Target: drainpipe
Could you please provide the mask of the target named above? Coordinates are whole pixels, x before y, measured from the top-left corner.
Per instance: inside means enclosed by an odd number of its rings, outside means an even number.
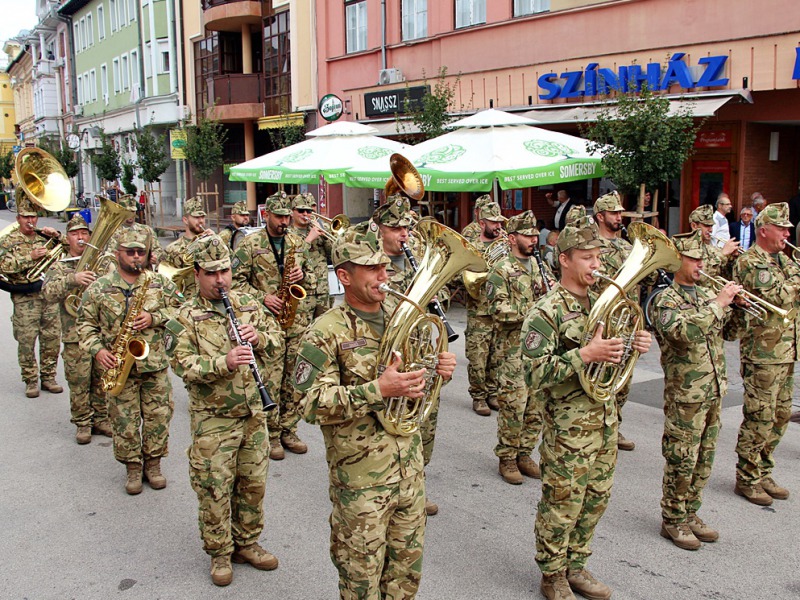
[[[382,6],[381,16],[381,69],[385,70],[387,68],[386,51],[386,0],[381,0],[381,8]]]

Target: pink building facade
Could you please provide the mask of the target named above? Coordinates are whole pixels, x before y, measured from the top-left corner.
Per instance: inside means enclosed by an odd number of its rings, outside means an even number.
[[[681,177],[661,192],[671,200],[662,208],[673,232],[686,229],[689,211],[723,191],[731,195],[737,212],[757,190],[770,201],[785,201],[798,193],[800,163],[800,14],[792,0],[766,0],[756,3],[744,0],[614,0],[603,2],[588,0],[348,0],[317,3],[317,30],[319,94],[334,93],[345,101],[345,119],[371,123],[388,135],[396,134],[396,110],[402,111],[402,95],[434,81],[441,68],[447,68],[447,82],[457,82],[455,106],[469,112],[491,107],[515,111],[543,122],[543,126],[578,135],[580,121],[592,120],[593,105],[608,98],[604,93],[628,84],[632,92],[642,80],[673,98],[676,106],[688,104],[698,118],[705,118],[693,157],[685,163]],[[541,219],[550,220],[553,211],[543,200],[545,190],[534,188],[500,198],[507,214],[531,207]],[[452,226],[461,226],[470,220],[472,194],[435,195]],[[569,185],[571,197],[591,201],[605,184],[597,180]],[[329,198],[329,212],[343,208],[334,191]]]

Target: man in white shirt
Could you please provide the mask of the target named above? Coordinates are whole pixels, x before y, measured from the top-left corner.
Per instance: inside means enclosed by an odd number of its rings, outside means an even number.
[[[558,190],[556,199],[553,200],[552,193],[548,192],[545,196],[548,203],[552,206],[557,208],[554,218],[554,229],[560,230],[564,228],[565,224],[566,215],[569,210],[575,203],[569,196],[566,190]]]
[[[732,210],[732,204],[728,194],[722,193],[718,197],[716,203],[716,210],[713,216],[714,223],[711,234],[713,244],[718,247],[722,248],[730,238],[729,225],[726,215]]]

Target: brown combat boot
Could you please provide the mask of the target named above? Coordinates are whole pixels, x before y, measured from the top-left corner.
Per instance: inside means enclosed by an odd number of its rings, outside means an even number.
[[[223,555],[219,556],[211,557],[211,578],[213,583],[218,586],[227,586],[232,582],[233,574],[230,555]]]
[[[231,558],[234,563],[241,564],[248,563],[256,568],[260,570],[273,570],[277,568],[279,563],[277,558],[263,548],[258,543],[254,543],[247,546],[236,548]]]
[[[63,392],[63,387],[56,382],[55,379],[49,379],[47,380],[42,380],[41,385],[41,389],[48,392],[55,394],[59,394]]]
[[[660,533],[661,536],[672,541],[674,545],[682,549],[693,551],[697,550],[703,545],[695,535],[687,522],[683,522],[674,524],[670,524],[662,522]]]
[[[485,400],[473,400],[472,406],[473,410],[477,415],[482,416],[491,416],[491,410]]]
[[[518,468],[516,459],[512,458],[501,458],[499,464],[499,473],[506,482],[515,485],[523,484],[523,477]]]
[[[130,495],[136,495],[142,492],[142,465],[138,463],[126,463],[127,473],[127,481],[125,487],[126,492]]]
[[[777,484],[772,477],[766,477],[760,483],[762,489],[770,496],[775,499],[783,500],[788,499],[790,494],[789,490]]]
[[[517,464],[519,471],[524,475],[536,479],[541,479],[541,474],[539,466],[530,456],[517,456]]]
[[[78,426],[75,438],[78,445],[83,445],[91,443],[91,427],[87,426]]]
[[[26,397],[31,398],[35,398],[39,397],[40,393],[39,392],[39,388],[36,382],[26,382]]]
[[[695,514],[688,516],[687,523],[690,529],[697,539],[703,542],[709,543],[716,542],[719,538],[719,533],[706,524]]]
[[[293,432],[284,432],[280,439],[281,443],[286,449],[295,454],[305,454],[308,450],[307,445]]]
[[[272,460],[279,461],[285,459],[285,453],[281,443],[280,439],[276,437],[277,438],[270,438],[270,449],[269,458]]]
[[[618,433],[618,449],[625,451],[633,451],[635,448],[635,442],[626,438],[620,433]]]
[[[437,504],[431,501],[426,497],[425,504],[425,511],[427,516],[433,516],[437,514],[439,509]]]
[[[566,572],[563,571],[558,573],[547,575],[543,574],[540,588],[542,593],[547,600],[576,600],[568,582],[566,576]]]
[[[743,497],[751,503],[762,506],[770,506],[774,499],[768,494],[765,491],[761,484],[749,485],[744,484],[737,481],[734,490],[735,494]]]
[[[608,600],[612,594],[611,588],[596,579],[586,568],[576,571],[570,571],[567,575],[567,582],[572,590],[591,600]]]
[[[144,467],[144,478],[148,481],[151,488],[157,490],[164,489],[167,485],[167,481],[161,472],[160,464],[161,458],[159,457],[145,460]]]
[[[92,433],[98,435],[102,435],[108,437],[113,437],[113,430],[109,421],[108,420],[95,423],[92,427]]]
[[[488,397],[486,401],[487,406],[492,410],[497,411],[499,411],[499,404],[496,398],[492,397]]]

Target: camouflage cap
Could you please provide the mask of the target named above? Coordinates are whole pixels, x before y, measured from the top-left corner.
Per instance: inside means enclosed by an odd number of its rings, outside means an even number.
[[[118,242],[118,247],[131,248],[148,248],[149,237],[147,230],[138,230],[132,227],[120,229],[120,236]]]
[[[702,233],[699,229],[689,233],[677,234],[672,237],[672,241],[678,252],[682,255],[695,259],[702,259],[704,255],[704,242]]]
[[[286,193],[281,191],[282,192],[277,192],[268,197],[265,204],[265,210],[270,213],[280,216],[287,216],[291,215],[290,201]]]
[[[573,226],[578,220],[586,217],[586,208],[582,205],[574,205],[569,209],[565,218],[565,226],[571,225]]]
[[[236,215],[249,215],[249,211],[247,209],[246,202],[240,201],[234,204],[232,208],[231,214]]]
[[[67,232],[79,230],[83,229],[86,230],[90,230],[89,226],[83,217],[79,213],[75,213],[72,217],[68,223],[66,228]]]
[[[128,194],[120,197],[117,202],[118,202],[119,206],[126,210],[136,212],[138,208],[136,198],[132,195]]]
[[[230,251],[228,247],[217,234],[206,236],[198,240],[193,252],[193,257],[194,261],[201,268],[208,272],[216,272],[222,270],[231,268],[231,260]]]
[[[509,218],[505,226],[507,233],[515,233],[523,235],[530,236],[538,234],[538,230],[536,228],[537,221],[532,211],[528,210]]]
[[[332,247],[331,259],[334,269],[347,261],[360,265],[370,265],[387,264],[391,262],[388,256],[383,252],[382,245],[378,237],[378,224],[370,220],[349,228],[338,236]]]
[[[408,198],[402,195],[397,194],[389,197],[386,202],[375,210],[372,216],[372,220],[379,225],[385,225],[391,227],[409,227],[413,222],[410,206],[410,202]]]
[[[591,216],[586,216],[576,221],[574,225],[566,226],[559,234],[557,245],[558,252],[562,253],[572,249],[586,250],[596,248],[602,245],[596,224]]]
[[[203,200],[199,197],[193,197],[188,199],[184,202],[183,213],[188,216],[199,217],[206,216]]]
[[[291,203],[291,209],[305,209],[316,210],[317,205],[313,195],[314,194],[308,193],[304,194],[299,194],[293,197]]]
[[[713,218],[714,208],[712,205],[701,205],[690,213],[689,220],[690,223],[696,223],[708,226],[713,226],[714,222]]]
[[[479,219],[497,222],[504,222],[508,219],[502,215],[500,207],[498,203],[490,201],[482,206],[478,215]]]
[[[755,224],[757,228],[770,224],[780,227],[790,228],[794,227],[789,219],[789,207],[787,203],[784,202],[780,203],[773,203],[768,205],[758,213]]]
[[[488,194],[484,194],[477,198],[474,205],[476,211],[480,211],[483,206],[492,202],[491,196]]]
[[[617,191],[612,191],[602,196],[595,201],[594,206],[594,213],[597,214],[604,211],[617,212],[625,211],[621,204],[620,197]]]
[[[17,214],[21,216],[38,216],[38,208],[30,199],[21,186],[17,186],[15,193],[16,194]]]

